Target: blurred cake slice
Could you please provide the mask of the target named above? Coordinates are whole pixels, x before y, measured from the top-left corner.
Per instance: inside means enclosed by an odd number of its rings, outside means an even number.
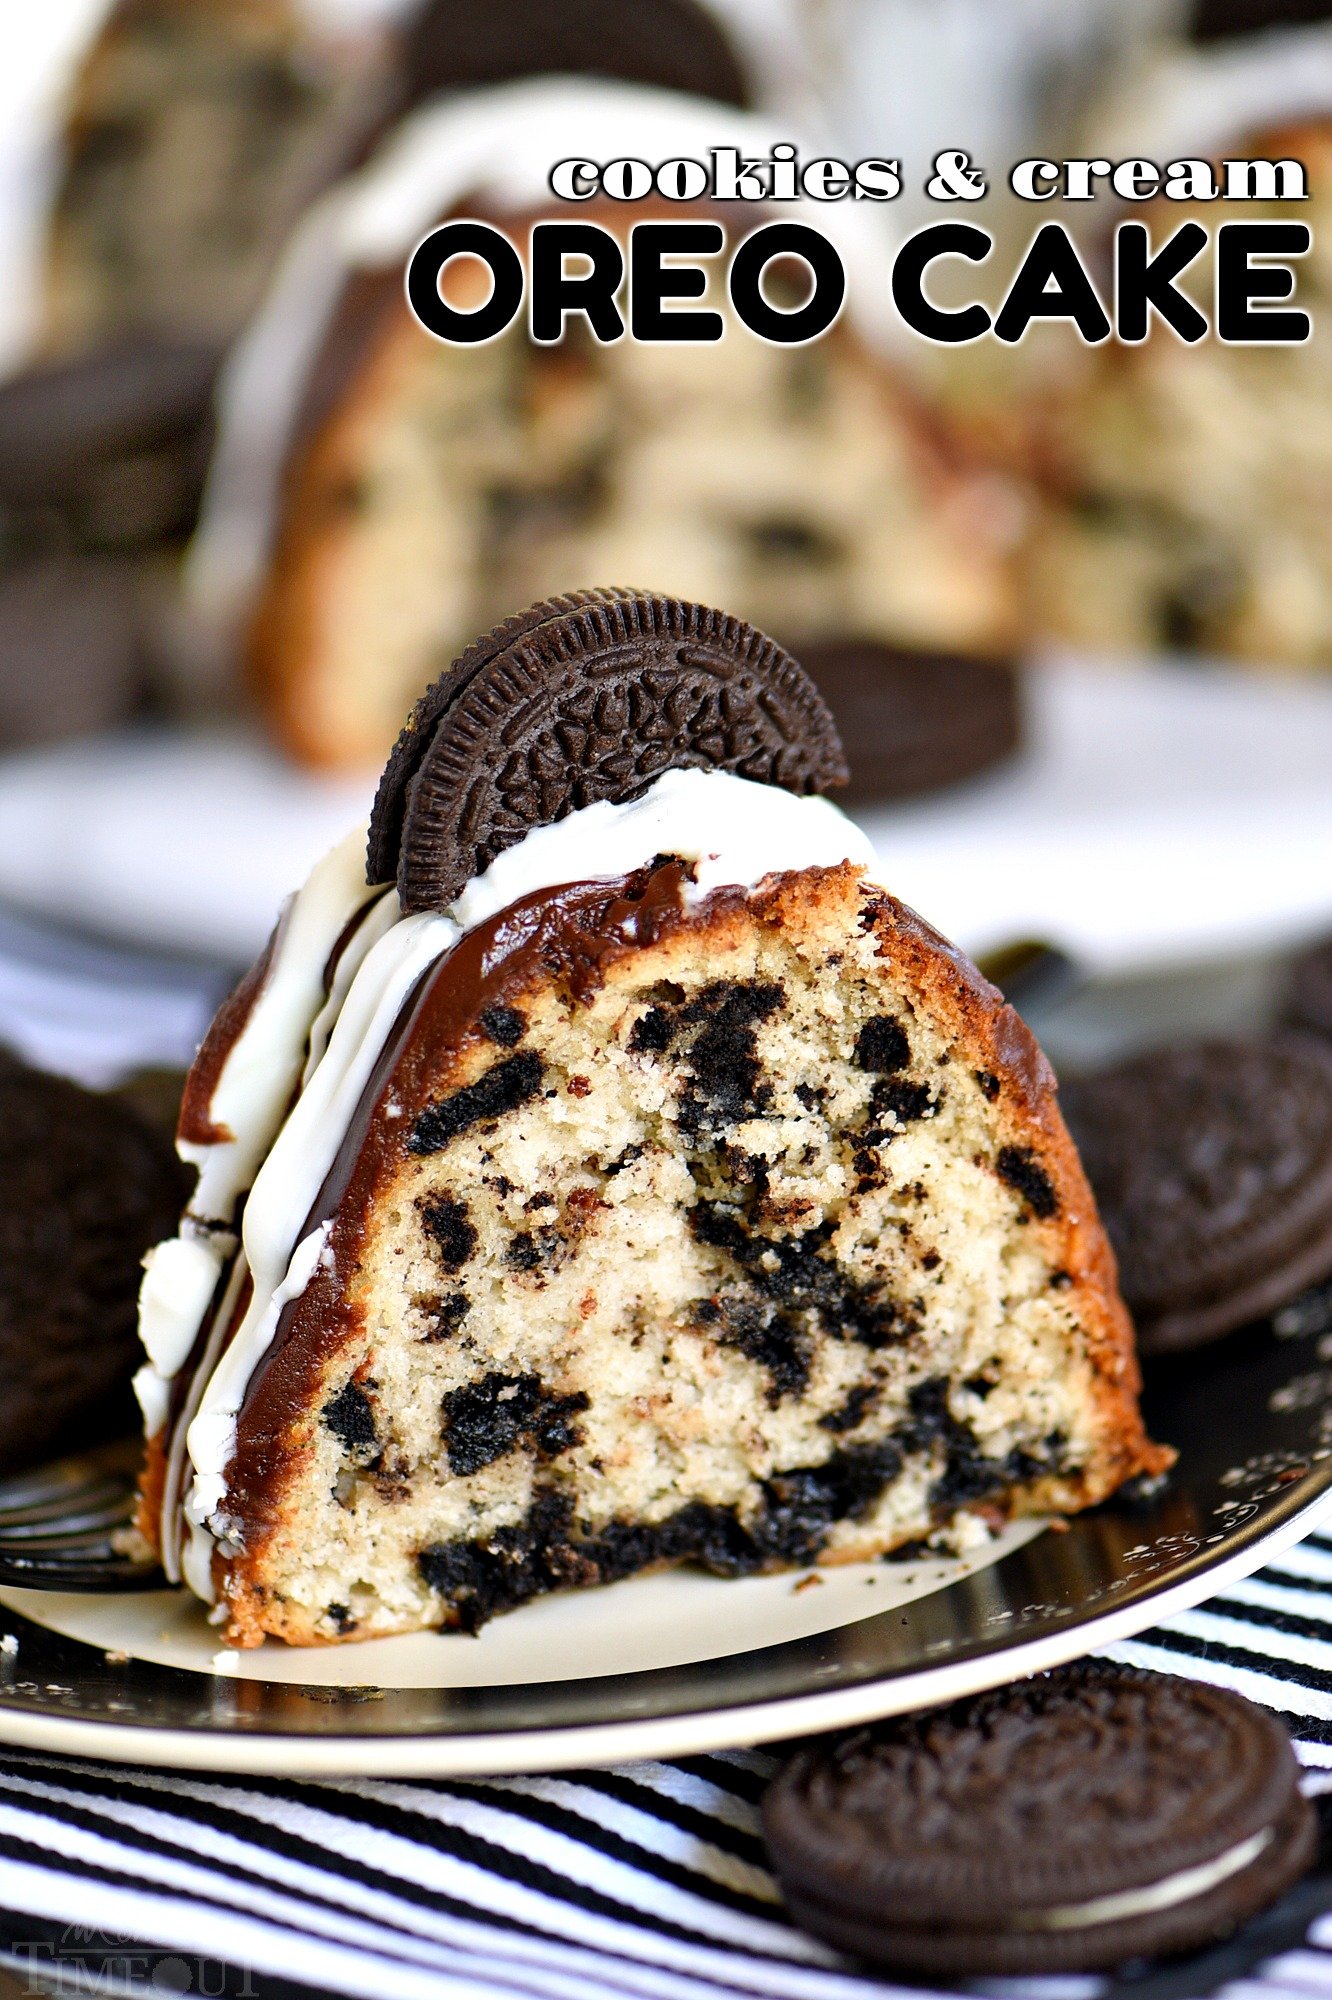
[[[1228,222],[1298,221],[1312,230],[1311,252],[1296,260],[1293,303],[1315,313],[1315,334],[1306,344],[1223,345],[1212,332],[1192,346],[1155,321],[1142,345],[1079,349],[1071,334],[1065,343],[1068,383],[1052,392],[1055,356],[1045,340],[1045,374],[1033,403],[1046,502],[1032,535],[1029,574],[1032,624],[1044,637],[1119,653],[1187,652],[1239,658],[1257,669],[1320,670],[1332,663],[1332,364],[1316,319],[1329,283],[1328,205],[1332,198],[1332,25],[1299,26],[1313,12],[1220,1],[1194,9],[1195,46],[1181,36],[1150,43],[1095,103],[1076,150],[1113,159],[1299,160],[1308,171],[1308,200],[1181,201],[1081,205],[1100,271],[1109,272],[1112,221],[1145,221],[1156,246],[1186,220],[1203,225],[1212,240],[1180,284],[1213,321],[1216,231]]]
[[[839,243],[848,267],[848,313],[822,340],[796,348],[763,343],[731,318],[715,344],[595,343],[577,324],[559,345],[535,346],[521,321],[488,345],[451,347],[431,338],[407,311],[401,274],[414,245],[431,226],[461,209],[505,220],[521,246],[535,217],[556,214],[545,180],[573,131],[594,131],[605,155],[692,156],[731,142],[752,156],[779,136],[761,122],[692,99],[621,85],[559,80],[476,93],[420,112],[303,235],[229,371],[209,501],[191,562],[192,599],[202,623],[230,631],[247,652],[253,688],[283,743],[302,760],[331,766],[375,763],[416,690],[509,605],[627,575],[663,592],[725,604],[788,637],[854,630],[907,645],[994,651],[1008,640],[1013,614],[1011,548],[1017,525],[999,482],[976,475],[952,449],[880,335],[889,275],[878,220],[848,204],[796,205]],[[621,234],[639,220],[720,214],[735,242],[756,220],[739,208],[591,202],[577,214]],[[477,264],[457,264],[459,285],[488,285]],[[709,303],[728,314],[718,258]]]
[[[461,0],[399,0],[330,8],[302,0],[103,0],[102,18],[81,57],[69,97],[48,253],[46,345],[64,352],[132,331],[222,342],[253,308],[293,225],[309,202],[356,163],[409,107],[435,94],[530,74],[587,72],[628,77],[738,102],[746,97],[746,76],[722,26],[700,0],[499,0],[480,9]]]

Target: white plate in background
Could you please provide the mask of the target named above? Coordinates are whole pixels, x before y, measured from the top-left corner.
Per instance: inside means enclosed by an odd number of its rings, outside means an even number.
[[[1028,677],[1027,751],[1014,763],[949,794],[862,816],[875,841],[887,885],[974,955],[1021,937],[1051,938],[1099,974],[1122,974],[1280,946],[1332,925],[1332,679],[1296,679],[1182,665],[1142,667],[1073,659],[1053,661]]]
[[[1069,660],[1029,674],[1027,748],[1013,764],[944,795],[861,815],[876,841],[886,885],[973,953],[1030,935],[1055,940],[1099,973],[1118,973],[1280,945],[1332,923],[1332,681],[1279,679],[1197,668],[1120,666]],[[259,949],[282,899],[326,848],[369,809],[377,773],[335,780],[296,770],[253,736],[127,733],[0,758],[0,902],[124,942],[245,963]]]

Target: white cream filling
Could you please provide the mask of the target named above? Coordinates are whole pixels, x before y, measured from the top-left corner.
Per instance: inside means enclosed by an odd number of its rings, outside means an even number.
[[[1059,1931],[1089,1927],[1168,1909],[1197,1898],[1250,1865],[1270,1845],[1276,1831],[1269,1826],[1210,1861],[1172,1874],[1157,1882],[1078,1903],[1015,1914],[1011,1928],[1027,1931]]]
[[[872,844],[835,804],[823,797],[800,798],[779,788],[716,771],[670,770],[654,781],[641,797],[627,803],[599,802],[531,832],[468,884],[449,912],[463,935],[526,896],[564,883],[625,875],[663,853],[695,864],[695,881],[684,892],[689,907],[722,886],[754,887],[767,875],[850,861],[870,869],[874,858]]]
[[[754,888],[765,876],[849,862],[869,869],[874,858],[868,841],[835,805],[722,773],[672,769],[629,804],[598,803],[530,833],[469,883],[449,913],[386,918],[392,896],[368,911],[338,966],[347,986],[338,1006],[339,977],[326,1003],[321,982],[329,951],[343,925],[333,923],[328,877],[319,870],[296,899],[270,969],[270,983],[295,991],[301,971],[286,962],[299,951],[314,951],[314,965],[305,965],[305,1085],[276,1136],[231,1125],[234,1148],[267,1153],[248,1193],[241,1233],[243,1257],[253,1275],[253,1297],[235,1337],[208,1374],[186,1431],[185,1510],[192,1527],[185,1579],[204,1596],[212,1541],[228,1533],[223,1506],[237,1418],[250,1380],[274,1337],[282,1306],[301,1293],[317,1266],[313,1234],[297,1241],[390,1036],[422,976],[468,932],[526,896],[574,881],[618,878],[667,853],[695,864],[685,901],[692,906],[720,887]],[[207,1307],[201,1268],[173,1245],[154,1255],[144,1285],[150,1296],[144,1342],[162,1363],[187,1355]],[[254,1008],[231,1055],[247,1077],[277,1060],[299,1071],[294,1010]],[[270,1115],[271,1099],[253,1095],[247,1108],[258,1129]]]

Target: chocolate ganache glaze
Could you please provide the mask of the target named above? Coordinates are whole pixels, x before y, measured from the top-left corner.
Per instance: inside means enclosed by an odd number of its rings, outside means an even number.
[[[287,1459],[285,1430],[307,1410],[311,1389],[325,1360],[355,1332],[355,1311],[345,1291],[377,1189],[408,1151],[432,1151],[431,1112],[439,1050],[460,1051],[493,1038],[484,1025],[536,981],[554,976],[578,1005],[592,999],[612,961],[689,923],[703,922],[727,902],[744,900],[745,890],[722,888],[691,908],[684,897],[692,872],[687,862],[665,858],[627,877],[567,884],[524,897],[471,931],[424,975],[401,1014],[300,1233],[303,1238],[333,1219],[325,1253],[304,1291],[284,1307],[271,1345],[250,1378],[237,1420],[236,1448],[228,1479],[229,1496],[259,1533]],[[534,1095],[540,1080],[539,1058],[511,1055],[501,1045],[489,1077],[508,1070],[515,1091]]]

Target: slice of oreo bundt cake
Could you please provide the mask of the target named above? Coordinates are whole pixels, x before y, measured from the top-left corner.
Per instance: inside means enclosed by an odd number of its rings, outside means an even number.
[[[864,839],[817,791],[842,777],[841,746],[812,684],[780,647],[722,614],[625,592],[594,592],[540,606],[473,646],[419,705],[388,765],[372,820],[368,878],[354,841],[318,869],[202,1050],[182,1116],[183,1145],[202,1173],[180,1236],[154,1255],[145,1285],[146,1406],[157,1410],[142,1516],[173,1574],[223,1603],[231,1642],[319,1641],[481,1621],[540,1592],[693,1559],[725,1574],[874,1556],[923,1537],[956,1547],[1013,1512],[1083,1507],[1167,1460],[1140,1427],[1131,1336],[1091,1197],[1055,1105],[1052,1075],[1024,1027],[971,966],[872,879]]]

